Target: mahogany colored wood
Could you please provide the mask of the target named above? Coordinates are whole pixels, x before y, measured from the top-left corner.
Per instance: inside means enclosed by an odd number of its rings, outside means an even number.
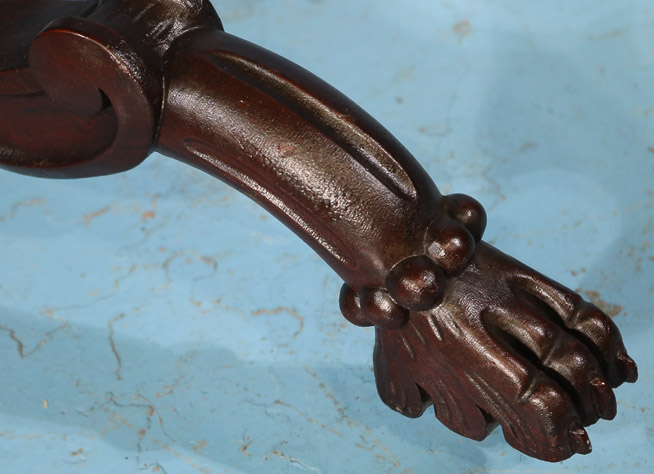
[[[115,173],[131,169],[156,150],[198,168],[230,184],[262,205],[312,247],[345,281],[339,300],[342,313],[354,325],[376,327],[374,366],[379,394],[388,407],[415,418],[433,403],[437,418],[452,431],[480,441],[499,423],[508,443],[523,453],[551,462],[592,450],[584,426],[616,416],[615,386],[637,380],[637,367],[626,352],[617,327],[608,316],[576,294],[481,241],[486,222],[484,208],[465,194],[442,195],[412,155],[370,116],[344,96],[302,68],[258,46],[223,32],[220,19],[207,0],[142,0],[4,0],[0,9],[0,166],[11,171],[49,178],[74,178]]]

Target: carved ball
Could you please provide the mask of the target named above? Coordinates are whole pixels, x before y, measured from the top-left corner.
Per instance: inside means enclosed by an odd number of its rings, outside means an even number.
[[[361,308],[359,296],[355,291],[346,284],[344,284],[340,290],[339,304],[342,315],[351,323],[357,326],[364,327],[371,326],[373,325],[364,315]]]
[[[398,329],[405,325],[409,319],[409,311],[396,303],[385,289],[379,288],[372,288],[366,287],[361,290],[360,297],[360,302],[363,313],[368,320],[377,327],[384,329]]]
[[[473,236],[467,228],[460,223],[450,219],[436,222],[427,232],[425,236],[425,248],[427,255],[440,265],[450,277],[460,274],[468,265],[474,253],[475,247],[475,241]]]
[[[443,269],[435,262],[428,257],[424,256],[414,256],[404,259],[393,267],[387,276],[386,283],[389,293],[397,303],[412,311],[422,311],[430,309],[435,306],[441,301],[445,285],[445,275]]]
[[[476,242],[480,241],[483,235],[487,222],[487,218],[485,210],[479,202],[470,196],[463,194],[452,194],[445,197],[445,201],[448,213],[454,219],[464,225],[471,234]]]

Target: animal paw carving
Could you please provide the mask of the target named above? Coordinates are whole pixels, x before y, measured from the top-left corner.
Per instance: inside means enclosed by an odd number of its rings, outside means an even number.
[[[374,361],[378,390],[383,401],[393,409],[410,417],[419,417],[430,404],[434,405],[437,418],[450,429],[469,438],[482,440],[499,424],[508,443],[525,454],[548,461],[560,461],[576,453],[585,454],[592,450],[585,428],[601,418],[612,419],[616,414],[616,401],[612,388],[637,379],[637,366],[627,354],[617,327],[609,317],[575,293],[482,242],[478,244],[468,266],[457,277],[447,278],[440,273],[435,286],[428,277],[411,280],[428,281],[417,294],[430,294],[436,286],[442,291],[441,302],[432,306],[418,304],[392,285],[380,300],[388,318],[381,321],[372,316],[365,291],[358,296],[346,287],[341,301],[345,313],[356,321],[376,325],[376,341]],[[423,257],[412,257],[396,271],[403,276],[435,272],[433,263],[426,263]]]
[[[463,195],[442,196],[415,158],[378,123],[344,96],[303,69],[274,54],[222,31],[222,25],[209,0],[177,1],[37,1],[27,9],[20,0],[5,0],[2,8],[9,34],[0,38],[0,49],[6,49],[0,64],[0,167],[36,176],[79,177],[103,175],[133,168],[155,149],[216,176],[250,196],[305,240],[346,282],[339,301],[344,316],[355,325],[376,327],[374,362],[378,390],[385,403],[407,416],[418,417],[433,403],[438,420],[457,433],[480,441],[499,423],[508,442],[526,454],[554,462],[591,449],[584,426],[616,416],[614,387],[637,380],[637,367],[626,352],[617,328],[606,315],[574,293],[480,241],[487,221],[483,208],[473,199]]]

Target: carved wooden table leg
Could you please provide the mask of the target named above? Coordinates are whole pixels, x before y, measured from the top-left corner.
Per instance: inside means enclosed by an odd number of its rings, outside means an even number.
[[[378,123],[340,93],[301,68],[272,53],[226,33],[211,5],[205,1],[141,0],[70,1],[42,0],[28,4],[12,0],[3,3],[0,27],[9,32],[0,44],[0,165],[9,170],[37,176],[65,178],[102,175],[131,169],[155,149],[216,176],[254,199],[293,230],[345,280],[339,303],[344,316],[355,325],[376,327],[374,362],[378,391],[387,406],[415,418],[433,403],[438,420],[457,433],[480,441],[499,423],[510,445],[531,456],[554,462],[591,449],[584,426],[616,416],[614,387],[637,380],[637,367],[625,351],[618,328],[606,315],[583,298],[481,241],[487,218],[480,203],[462,194],[443,196],[410,153]],[[41,126],[56,120],[56,129]]]

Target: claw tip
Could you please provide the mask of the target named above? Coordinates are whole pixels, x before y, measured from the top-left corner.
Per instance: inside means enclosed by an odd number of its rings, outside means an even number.
[[[593,396],[596,408],[601,418],[608,420],[613,419],[617,413],[617,406],[615,396],[612,390],[606,381],[598,376],[592,379],[590,383],[593,389]]]
[[[575,422],[570,429],[570,439],[572,451],[579,454],[589,454],[592,450],[592,446],[589,437],[587,433],[582,426]]]
[[[636,364],[634,360],[625,353],[624,354],[620,354],[619,359],[621,363],[624,376],[626,381],[630,383],[636,382],[638,378],[638,369]]]

